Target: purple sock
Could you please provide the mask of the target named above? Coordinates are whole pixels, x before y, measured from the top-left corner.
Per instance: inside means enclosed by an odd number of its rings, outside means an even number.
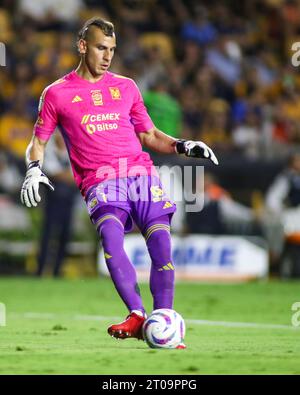
[[[149,253],[152,261],[150,277],[150,288],[153,298],[153,309],[166,308],[173,308],[175,274],[171,258],[171,242],[169,217],[166,215],[149,223],[144,233]]]
[[[124,249],[124,227],[128,214],[123,210],[114,207],[112,210],[108,210],[103,214],[98,212],[97,219],[93,218],[93,222],[96,224],[98,232],[101,237],[107,266],[116,289],[129,311],[134,310],[138,310],[145,311],[142,302],[135,269],[131,263]]]

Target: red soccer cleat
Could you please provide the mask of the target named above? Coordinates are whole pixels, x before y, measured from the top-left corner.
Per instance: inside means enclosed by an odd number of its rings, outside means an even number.
[[[184,343],[180,343],[176,348],[177,349],[186,349],[187,348],[185,344]]]
[[[127,316],[126,320],[118,324],[111,325],[108,329],[109,336],[110,335],[118,339],[135,338],[140,339],[138,340],[143,339],[142,331],[142,327],[144,322],[146,318],[139,315],[133,312]]]

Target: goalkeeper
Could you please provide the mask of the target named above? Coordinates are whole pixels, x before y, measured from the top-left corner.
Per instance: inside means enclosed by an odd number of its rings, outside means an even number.
[[[89,215],[102,241],[107,266],[116,289],[130,313],[123,323],[111,325],[108,329],[109,335],[122,339],[130,337],[142,338],[141,330],[146,314],[140,294],[135,270],[128,258],[123,247],[125,233],[131,230],[134,221],[145,238],[151,259],[150,289],[153,296],[153,309],[173,308],[174,284],[174,269],[171,256],[170,223],[176,207],[165,195],[149,154],[142,151],[142,145],[160,153],[171,154],[175,152],[191,157],[210,159],[215,164],[219,164],[212,150],[202,142],[176,140],[156,128],[148,115],[138,88],[133,80],[108,71],[116,46],[116,41],[113,24],[98,18],[92,18],[85,23],[79,33],[77,44],[80,60],[77,68],[46,88],[41,96],[38,117],[34,127],[33,136],[26,152],[26,159],[28,168],[21,192],[21,201],[28,207],[36,206],[40,202],[39,185],[43,184],[53,190],[54,186],[42,170],[45,147],[54,130],[59,127],[67,147],[75,180],[86,202]]]

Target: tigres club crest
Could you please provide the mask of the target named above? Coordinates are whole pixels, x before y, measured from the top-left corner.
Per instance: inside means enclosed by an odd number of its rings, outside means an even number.
[[[111,87],[109,87],[109,88],[111,95],[112,99],[115,100],[120,100],[121,98],[121,94],[119,88]]]
[[[152,195],[152,201],[155,202],[161,201],[163,197],[164,193],[164,191],[158,186],[151,186],[150,190]]]
[[[93,198],[88,204],[88,210],[90,214],[93,212],[98,203],[98,202],[97,198]]]
[[[94,105],[96,106],[103,105],[103,101],[102,94],[100,90],[91,90],[91,94],[93,102]]]

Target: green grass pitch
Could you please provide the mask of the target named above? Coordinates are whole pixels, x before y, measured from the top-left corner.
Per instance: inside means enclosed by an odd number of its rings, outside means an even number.
[[[177,283],[174,308],[186,319],[186,350],[160,350],[147,348],[146,343],[134,339],[118,340],[109,337],[106,331],[109,324],[121,321],[128,314],[114,289],[110,279],[92,279],[70,280],[23,278],[0,278],[0,301],[6,305],[6,326],[0,326],[0,374],[192,374],[300,374],[300,327],[292,327],[291,320],[293,312],[291,308],[292,304],[300,300],[300,282],[256,282],[245,284],[225,284]],[[141,290],[147,310],[151,311],[151,297],[147,284],[141,284]],[[242,323],[253,323],[256,325],[248,326]]]

